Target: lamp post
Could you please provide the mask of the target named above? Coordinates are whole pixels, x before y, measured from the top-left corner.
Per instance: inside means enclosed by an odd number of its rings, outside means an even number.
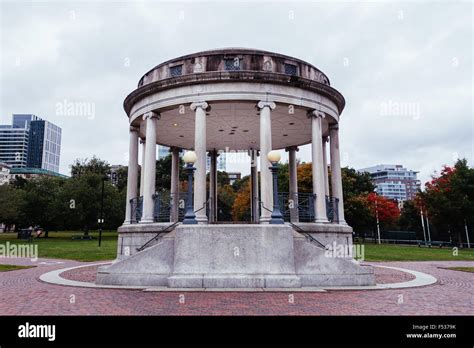
[[[106,175],[102,177],[101,197],[101,203],[100,214],[100,218],[98,219],[99,225],[99,238],[98,245],[100,248],[101,244],[102,234],[102,229],[104,221],[103,215],[104,195],[104,183],[109,179],[111,175],[110,173],[106,173]]]
[[[186,212],[184,217],[183,224],[197,224],[196,216],[195,216],[193,204],[193,178],[194,172],[196,168],[193,166],[197,159],[196,153],[193,151],[187,151],[183,157],[184,162],[186,163],[185,170],[188,176],[188,193],[186,203]]]
[[[267,157],[272,166],[268,168],[271,170],[273,178],[273,209],[269,223],[272,224],[284,224],[283,217],[281,213],[280,208],[278,196],[278,173],[279,167],[278,163],[281,158],[280,152],[274,150],[267,153]]]

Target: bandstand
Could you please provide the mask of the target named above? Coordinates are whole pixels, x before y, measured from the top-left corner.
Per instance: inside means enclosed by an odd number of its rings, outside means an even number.
[[[352,229],[344,220],[339,141],[339,119],[345,104],[343,96],[330,85],[328,77],[314,66],[301,60],[280,54],[258,50],[230,48],[202,52],[179,57],[158,65],[141,78],[137,88],[125,98],[124,106],[129,122],[129,161],[125,220],[119,230],[117,258],[113,264],[99,269],[97,279],[99,284],[162,286],[177,288],[260,288],[361,285],[375,284],[371,267],[361,265],[349,256],[339,257],[328,256],[327,244],[352,246]],[[217,158],[224,150],[246,152],[250,158],[251,224],[217,223]],[[182,224],[188,194],[179,190],[179,158],[181,150],[193,150],[195,154],[192,199],[196,224]],[[275,194],[270,162],[267,155],[272,150],[289,151],[289,192]],[[311,143],[313,193],[298,193],[296,153],[299,147]],[[156,192],[156,144],[170,147],[172,160],[170,193]],[[271,219],[275,203],[281,207],[285,224],[274,224]],[[206,183],[206,157],[210,157],[209,188]]]

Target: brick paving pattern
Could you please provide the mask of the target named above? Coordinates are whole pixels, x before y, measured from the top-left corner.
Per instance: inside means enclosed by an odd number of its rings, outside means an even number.
[[[75,261],[39,259],[35,264],[26,259],[1,258],[0,263],[5,264],[38,265],[34,268],[0,273],[0,315],[205,315],[474,315],[474,274],[445,269],[441,267],[465,266],[474,267],[474,262],[470,261],[390,262],[374,264],[405,268],[422,272],[436,276],[438,283],[425,287],[402,289],[312,292],[240,292],[144,292],[140,290],[98,289],[71,287],[43,283],[39,279],[40,275],[53,270],[87,264]],[[377,269],[378,282],[395,282],[411,280],[410,275],[403,274],[383,269]],[[93,279],[93,267],[88,267],[75,272],[69,272],[67,278],[88,281]]]

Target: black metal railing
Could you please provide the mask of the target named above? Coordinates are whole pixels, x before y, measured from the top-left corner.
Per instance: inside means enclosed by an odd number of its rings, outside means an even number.
[[[292,198],[288,192],[278,192],[280,208],[284,221],[291,221],[291,210],[295,209],[298,216],[298,220],[301,222],[314,222],[314,211],[315,213],[314,207],[315,195],[311,193],[298,193]]]
[[[131,222],[133,223],[138,222],[136,223],[140,222],[142,216],[143,206],[143,196],[139,196],[141,197],[136,197],[131,199],[130,201],[131,209]]]
[[[280,209],[283,216],[284,221],[291,221],[292,208],[296,210],[299,222],[314,222],[315,218],[315,201],[316,195],[312,193],[297,193],[295,198],[291,199],[289,192],[279,192],[278,196],[280,205]],[[154,222],[170,222],[172,210],[173,194],[166,191],[157,192],[153,195],[154,205]],[[339,223],[338,210],[338,205],[339,201],[338,198],[326,196],[326,213],[329,221],[335,223]],[[138,223],[142,219],[143,205],[143,196],[130,199],[131,209],[131,221]],[[179,192],[177,205],[178,209],[178,221],[183,221],[186,209],[185,204],[187,197],[187,192]],[[195,212],[206,209],[206,215],[209,216],[209,208],[210,206],[209,201],[199,207],[195,207]],[[265,207],[270,211],[274,207]],[[260,202],[260,212],[262,208],[262,202]]]
[[[332,197],[326,196],[326,212],[328,220],[333,223],[337,223],[339,222],[338,211],[338,207],[339,199],[335,197]]]
[[[153,215],[154,217],[154,222],[170,222],[171,218],[173,199],[175,195],[165,191],[157,192],[153,195],[154,207]],[[130,199],[132,223],[137,223],[141,221],[143,210],[143,196],[137,197]],[[185,215],[186,209],[185,203],[187,198],[188,192],[180,192],[177,196],[178,201],[177,204],[178,221],[183,221]],[[206,208],[206,212],[208,215],[209,204],[204,203],[203,206],[197,208],[196,212]]]

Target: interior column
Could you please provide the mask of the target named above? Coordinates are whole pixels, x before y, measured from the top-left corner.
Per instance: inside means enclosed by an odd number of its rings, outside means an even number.
[[[143,195],[143,215],[140,223],[154,223],[154,196],[155,192],[156,158],[156,137],[157,121],[160,117],[159,113],[151,112],[143,114],[143,118],[146,122],[146,135],[145,158],[145,169]]]
[[[194,209],[198,223],[207,223],[208,219],[206,213],[206,156],[206,110],[208,107],[208,103],[204,101],[200,102],[191,103],[191,108],[195,113],[195,146],[194,150],[196,154],[197,158],[195,165],[196,168],[194,176]]]
[[[257,104],[260,111],[260,165],[261,197],[261,202],[260,223],[267,223],[270,221],[273,208],[273,182],[272,174],[269,168],[271,164],[268,160],[267,155],[272,149],[271,113],[271,111],[275,109],[276,105],[274,102],[261,101]]]
[[[316,197],[314,206],[315,208],[315,222],[320,223],[327,223],[328,221],[326,211],[325,186],[324,181],[323,155],[322,146],[322,119],[326,116],[323,112],[314,110],[309,112],[307,116],[311,118],[312,136],[312,172],[313,192]]]

